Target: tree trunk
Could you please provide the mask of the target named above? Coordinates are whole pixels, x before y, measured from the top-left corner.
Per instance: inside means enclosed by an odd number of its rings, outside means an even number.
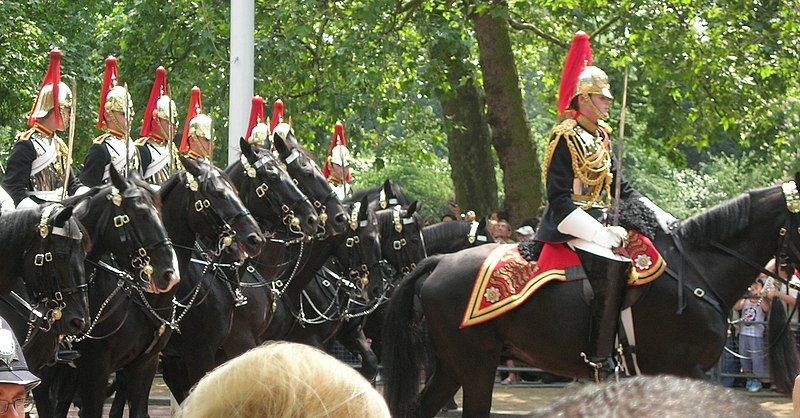
[[[508,32],[507,5],[504,0],[495,0],[493,6],[471,16],[479,49],[479,55],[488,110],[488,122],[492,129],[492,142],[498,157],[503,174],[505,197],[504,207],[513,221],[519,221],[538,214],[538,210],[542,202],[541,181],[541,173],[524,108],[517,69]]]
[[[441,25],[429,45],[429,56],[446,75],[446,80],[451,89],[437,89],[437,94],[442,107],[445,123],[449,125],[448,138],[449,161],[455,193],[455,198],[463,212],[474,210],[479,217],[487,215],[498,208],[497,187],[495,176],[495,166],[490,146],[490,135],[483,111],[483,103],[480,90],[475,77],[473,65],[469,64],[470,52],[468,41],[463,40],[459,29]],[[441,33],[444,28],[451,33]],[[430,16],[433,20],[439,16]]]

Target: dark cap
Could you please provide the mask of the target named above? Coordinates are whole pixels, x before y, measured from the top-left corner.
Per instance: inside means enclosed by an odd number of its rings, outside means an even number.
[[[30,372],[28,368],[23,354],[23,350],[10,326],[4,319],[0,318],[0,384],[11,384],[24,385],[26,390],[31,390],[40,383],[40,379]]]

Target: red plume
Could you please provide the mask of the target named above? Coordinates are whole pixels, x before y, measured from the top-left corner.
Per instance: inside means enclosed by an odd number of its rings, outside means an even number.
[[[52,84],[53,108],[58,109],[60,105],[59,96],[59,84],[61,81],[61,64],[62,52],[57,48],[50,50],[50,61],[47,72],[41,85],[27,122],[29,127],[33,127],[37,119],[33,114],[37,107],[41,94],[42,89],[48,84]],[[55,114],[56,129],[64,129],[64,124],[61,116],[61,112],[56,111]]]
[[[153,112],[155,111],[158,99],[164,95],[168,95],[168,89],[166,77],[166,71],[163,66],[159,66],[156,70],[155,80],[151,90],[147,105],[144,114],[142,127],[140,133],[140,137],[146,137],[150,135],[152,131],[152,122],[154,118]]]
[[[188,141],[189,125],[191,120],[196,116],[202,112],[201,90],[196,86],[191,89],[189,104],[182,137],[179,150],[182,153],[187,152],[189,146]]]
[[[253,96],[251,104],[251,110],[249,122],[248,127],[246,131],[245,137],[250,143],[250,138],[252,131],[256,124],[264,122],[264,100],[259,96]]]
[[[270,132],[273,132],[275,127],[280,123],[283,122],[284,112],[284,104],[281,99],[277,99],[274,104],[273,110],[270,127]]]
[[[96,124],[97,128],[105,128],[105,122],[104,118],[105,112],[105,105],[109,91],[115,86],[117,85],[117,58],[110,56],[105,59],[105,69],[103,83],[101,86],[100,97],[100,103],[98,115],[98,119]]]
[[[577,82],[580,74],[586,66],[592,65],[591,50],[589,42],[589,37],[584,31],[579,31],[574,35],[564,66],[562,73],[557,104],[557,112],[560,117],[567,108],[574,95]]]
[[[330,177],[330,158],[333,150],[337,145],[341,145],[346,147],[346,141],[343,124],[340,121],[335,124],[334,130],[329,147],[327,153],[326,162],[323,166],[323,174],[326,179]],[[350,183],[351,179],[349,169],[346,174],[345,182]]]

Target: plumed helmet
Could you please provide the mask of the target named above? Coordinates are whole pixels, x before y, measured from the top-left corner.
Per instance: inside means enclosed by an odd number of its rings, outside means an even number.
[[[269,147],[269,136],[270,130],[268,125],[264,121],[264,100],[259,96],[253,96],[251,104],[251,110],[249,122],[245,137],[249,142],[249,143],[263,147]]]
[[[188,140],[189,136],[197,136],[206,138],[212,141],[211,126],[211,118],[207,115],[203,114],[201,91],[199,87],[195,86],[191,90],[189,103],[186,120],[179,150],[183,153],[187,152],[189,148]]]
[[[38,119],[46,116],[50,110],[56,107],[62,109],[72,105],[72,91],[65,83],[61,82],[61,66],[62,52],[57,48],[50,50],[50,60],[48,68],[28,118],[28,124],[31,128]],[[62,112],[57,112],[55,116],[56,129],[64,129],[65,124],[62,116]]]
[[[177,122],[177,110],[174,102],[169,96],[169,91],[166,78],[166,69],[160,65],[156,70],[155,78],[143,117],[143,122],[140,134],[143,138],[152,134],[153,128],[153,121],[157,118],[170,121],[173,124]]]
[[[100,102],[98,114],[98,118],[96,126],[101,129],[106,127],[105,120],[105,113],[115,111],[126,113],[126,117],[131,120],[133,113],[133,105],[130,94],[124,87],[118,84],[118,79],[117,58],[110,56],[105,59],[105,68],[103,82],[101,86],[100,97]]]
[[[565,111],[574,97],[585,94],[599,94],[612,99],[608,77],[604,71],[592,65],[592,56],[589,41],[589,37],[585,32],[579,31],[574,35],[564,66],[560,83],[557,110],[559,115],[563,115]]]
[[[340,122],[336,122],[326,157],[326,163],[323,167],[323,174],[326,178],[330,178],[330,164],[337,164],[343,167],[349,166],[349,162],[351,159],[351,155],[349,150],[347,147],[343,124]],[[351,180],[349,170],[346,174],[345,182],[349,183]]]

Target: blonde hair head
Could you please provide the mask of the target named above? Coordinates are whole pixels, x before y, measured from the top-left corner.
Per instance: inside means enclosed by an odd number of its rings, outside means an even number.
[[[285,342],[274,342],[253,349],[215,369],[200,381],[180,407],[175,417],[209,418],[214,417],[325,417],[340,418],[364,417],[389,418],[390,414],[384,400],[368,381],[352,368],[318,349],[300,344]]]

